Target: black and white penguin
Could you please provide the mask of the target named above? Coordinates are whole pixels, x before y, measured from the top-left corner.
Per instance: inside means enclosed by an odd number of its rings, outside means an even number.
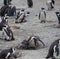
[[[48,54],[46,58],[46,59],[50,58],[54,59],[59,56],[59,52],[60,46],[59,47],[60,43],[60,39],[56,40],[51,44],[51,45],[49,49]]]
[[[27,3],[29,8],[33,7],[33,1],[31,0],[27,0]]]
[[[10,41],[15,40],[14,36],[12,31],[8,25],[5,26],[7,27],[3,27],[2,39],[7,40],[5,41]]]
[[[44,8],[41,8],[40,12],[39,13],[39,19],[41,23],[44,22],[45,24],[46,20],[46,13]]]
[[[11,55],[15,54],[15,49],[13,48],[8,48],[10,49],[5,49],[0,52],[0,58],[3,59],[9,59],[10,56],[11,58]]]
[[[45,45],[42,40],[40,40],[39,36],[30,36],[28,40],[28,42],[29,46],[27,47],[36,48],[39,46],[39,42],[43,44],[44,47]]]
[[[18,13],[17,11],[16,20],[15,18],[15,23],[20,23],[24,22],[25,18],[25,12],[23,11],[19,11]]]
[[[55,12],[58,19],[58,23],[60,24],[60,12]]]
[[[39,47],[39,43],[40,41],[43,45],[44,46],[46,45],[43,43],[44,42],[40,40],[39,36],[31,36],[27,39],[29,40],[23,40],[21,44],[21,48],[26,49],[37,49],[35,48]]]

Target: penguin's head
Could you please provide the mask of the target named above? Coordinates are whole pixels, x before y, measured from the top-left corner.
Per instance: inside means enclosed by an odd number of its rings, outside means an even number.
[[[41,10],[42,10],[46,9],[42,7]]]

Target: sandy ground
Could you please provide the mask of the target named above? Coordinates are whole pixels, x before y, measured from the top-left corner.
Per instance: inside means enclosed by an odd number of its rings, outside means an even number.
[[[22,53],[22,56],[19,58],[16,59],[41,59],[39,58],[44,59],[45,59],[45,58],[47,54],[47,52],[50,45],[53,41],[59,38],[60,38],[60,28],[56,28],[57,25],[58,27],[58,20],[55,14],[56,11],[60,10],[60,0],[56,0],[55,8],[53,10],[49,11],[47,11],[46,0],[33,0],[33,5],[34,3],[33,8],[28,8],[27,5],[27,1],[25,0],[13,0],[12,3],[14,5],[18,8],[23,8],[21,7],[25,8],[25,11],[30,11],[30,15],[27,17],[26,18],[27,22],[26,23],[16,24],[14,22],[15,19],[14,18],[10,19],[8,19],[9,21],[10,26],[14,26],[12,25],[18,26],[21,28],[19,29],[12,29],[15,37],[17,39],[15,41],[5,42],[7,41],[0,40],[0,49],[4,49],[8,47],[15,46],[21,42],[22,40],[26,39],[31,35],[38,35],[43,42],[44,42],[47,47],[48,45],[48,47],[42,48],[43,49],[33,50],[20,50],[18,51]],[[39,11],[41,7],[44,7],[46,10],[47,18],[46,19],[46,23],[40,23],[40,19],[39,21],[38,16],[35,15],[38,15]],[[3,5],[3,1],[1,0],[0,5],[1,7]]]

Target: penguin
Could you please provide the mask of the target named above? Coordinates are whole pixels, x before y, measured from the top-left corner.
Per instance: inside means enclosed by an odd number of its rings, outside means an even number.
[[[31,8],[33,7],[33,1],[31,0],[27,0],[28,7]]]
[[[40,40],[39,36],[31,36],[27,39],[29,40],[23,40],[20,47],[24,49],[24,48],[27,49],[37,49],[35,48],[39,47],[39,43],[40,41],[43,45],[44,46],[46,45],[43,43],[44,42]]]
[[[41,8],[40,12],[39,13],[39,19],[41,23],[44,22],[45,24],[46,20],[46,13],[44,8]]]
[[[12,56],[11,55],[15,54],[15,49],[13,48],[8,48],[10,49],[5,49],[0,52],[0,58],[3,59],[8,59]]]
[[[49,49],[48,52],[46,59],[50,58],[55,59],[56,59],[57,56],[59,56],[59,51],[60,39],[59,39],[57,40],[56,40],[51,44]]]
[[[60,12],[55,12],[58,19],[58,23],[60,24]]]
[[[23,11],[19,11],[16,16],[15,23],[20,23],[24,22],[25,18],[25,12]]]
[[[43,45],[44,46],[46,45],[43,43],[44,42],[40,40],[39,36],[30,36],[28,40],[28,43],[29,47],[33,48],[37,48],[39,46],[39,42],[41,42]]]
[[[3,31],[2,35],[2,39],[8,41],[16,40],[15,39],[12,31],[8,25],[5,26],[7,27],[3,27],[3,28],[2,32]]]

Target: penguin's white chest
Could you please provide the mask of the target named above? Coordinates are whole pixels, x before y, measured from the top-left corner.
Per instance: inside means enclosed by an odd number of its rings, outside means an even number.
[[[45,16],[43,11],[42,13],[41,11],[40,20],[45,20]]]

